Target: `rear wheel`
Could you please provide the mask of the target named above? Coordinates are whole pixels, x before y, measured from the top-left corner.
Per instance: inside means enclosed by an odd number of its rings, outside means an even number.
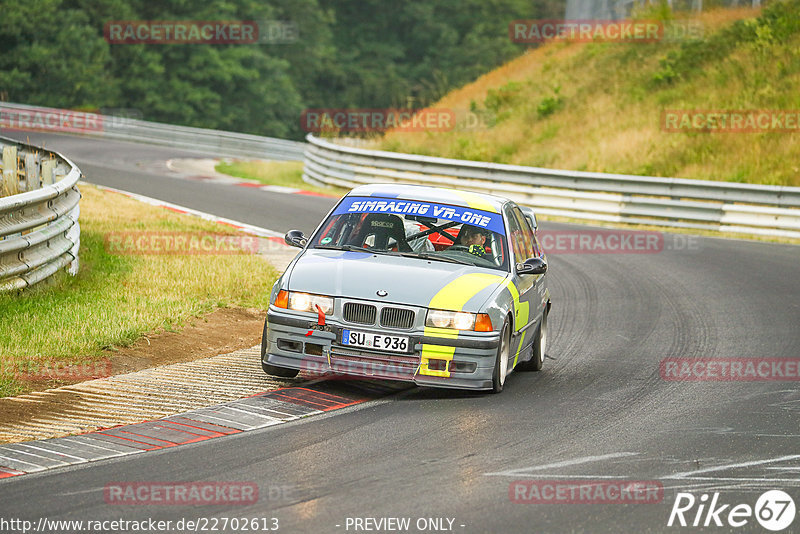
[[[299,372],[299,370],[279,367],[266,363],[265,361],[268,344],[267,322],[265,321],[262,335],[261,354],[261,362],[263,371],[267,374],[270,375],[283,378],[294,378]]]
[[[508,369],[509,351],[509,324],[507,320],[503,326],[502,330],[492,378],[492,392],[497,393],[502,392]]]

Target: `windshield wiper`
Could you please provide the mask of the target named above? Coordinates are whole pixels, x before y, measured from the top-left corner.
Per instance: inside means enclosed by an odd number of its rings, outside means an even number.
[[[406,257],[411,257],[439,261],[454,263],[471,266],[475,266],[475,264],[473,263],[458,259],[425,252],[412,253],[404,252],[398,253],[392,253]]]
[[[410,257],[438,261],[454,263],[471,266],[476,266],[473,263],[458,259],[425,252],[414,253],[410,252],[396,252],[379,250],[375,250],[355,245],[322,245],[314,247],[316,249],[341,250],[346,251],[357,251],[375,254],[398,255],[406,257]]]
[[[358,251],[376,254],[385,254],[385,251],[373,250],[368,248],[355,245],[348,245],[332,246],[320,245],[313,248],[320,249],[338,250],[349,251]]]

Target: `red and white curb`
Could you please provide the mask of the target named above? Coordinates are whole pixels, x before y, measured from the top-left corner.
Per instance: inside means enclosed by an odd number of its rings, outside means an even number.
[[[273,193],[290,194],[296,194],[329,198],[338,198],[338,196],[291,187],[263,184],[255,180],[244,179],[217,172],[214,167],[219,160],[205,159],[171,159],[166,162],[167,168],[184,179],[202,182],[251,188]]]
[[[382,397],[398,391],[398,386],[390,384],[364,383],[349,388],[331,387],[323,381],[299,387],[286,387],[206,408],[202,408],[152,421],[105,429],[87,434],[36,441],[0,445],[0,480],[51,469],[179,446],[264,428],[344,408]]]
[[[243,182],[239,183],[231,184],[232,185],[257,189],[269,192],[292,194],[297,194],[311,196],[315,196],[327,198],[340,198],[336,196],[289,187],[272,185],[255,184],[248,182]]]

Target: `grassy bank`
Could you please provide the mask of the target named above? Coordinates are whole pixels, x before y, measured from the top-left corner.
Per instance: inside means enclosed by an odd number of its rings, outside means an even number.
[[[76,278],[60,273],[50,282],[46,282],[20,293],[0,295],[0,397],[15,394],[25,388],[18,376],[20,369],[36,369],[56,361],[58,365],[91,362],[102,357],[105,350],[118,346],[127,346],[148,332],[179,329],[189,317],[201,315],[223,306],[268,307],[269,290],[278,273],[262,257],[252,254],[220,255],[211,254],[165,255],[116,254],[108,248],[105,237],[111,232],[202,232],[218,234],[236,234],[230,228],[141,203],[120,195],[103,191],[88,185],[82,185],[80,270]]]
[[[800,132],[716,133],[692,131],[666,132],[661,123],[664,110],[800,110],[800,1],[773,2],[762,13],[747,8],[712,11],[698,18],[705,30],[701,39],[648,43],[551,43],[529,52],[447,96],[433,107],[472,110],[486,118],[487,128],[466,131],[412,133],[392,132],[379,144],[382,149],[428,155],[564,169],[756,183],[800,186],[800,166],[795,155],[800,151]],[[642,18],[671,18],[669,13],[647,13]]]

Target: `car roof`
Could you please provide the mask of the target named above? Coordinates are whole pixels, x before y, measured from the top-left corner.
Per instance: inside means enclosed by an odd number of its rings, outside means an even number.
[[[461,190],[420,185],[402,184],[370,184],[356,187],[347,194],[347,196],[386,198],[441,203],[464,207],[496,213],[501,213],[503,205],[510,200],[494,195]]]

